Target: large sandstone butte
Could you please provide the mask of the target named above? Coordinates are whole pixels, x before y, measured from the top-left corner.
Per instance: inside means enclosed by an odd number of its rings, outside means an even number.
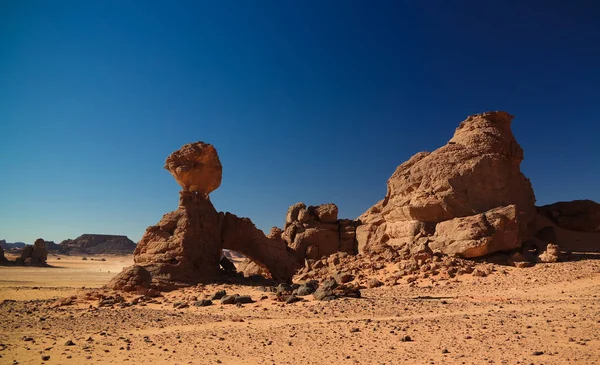
[[[358,249],[362,252],[372,250],[382,246],[426,245],[445,254],[456,254],[465,258],[482,256],[495,251],[518,248],[528,235],[528,225],[535,216],[535,197],[530,182],[520,171],[520,165],[523,159],[523,151],[515,139],[510,128],[512,116],[505,112],[488,112],[471,116],[461,123],[448,143],[435,151],[418,153],[398,167],[387,183],[387,192],[385,198],[359,217],[363,224],[357,228]]]
[[[276,281],[290,281],[299,264],[288,250],[286,243],[281,238],[267,237],[248,218],[240,218],[230,213],[217,212],[210,200],[208,194],[220,185],[222,170],[216,150],[212,145],[200,142],[185,145],[167,158],[165,168],[169,170],[183,189],[180,193],[179,207],[175,211],[165,214],[158,224],[148,228],[134,251],[134,268],[128,268],[114,278],[107,286],[114,289],[135,290],[151,285],[164,289],[180,284],[191,284],[218,280],[220,275],[220,262],[223,249],[230,249],[241,253],[268,271]]]

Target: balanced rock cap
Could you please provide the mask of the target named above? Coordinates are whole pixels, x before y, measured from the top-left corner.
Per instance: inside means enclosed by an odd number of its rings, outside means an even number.
[[[218,188],[220,186],[222,177],[222,167],[216,150],[213,145],[199,141],[194,143],[187,144],[171,154],[166,160],[164,168],[168,170],[174,177],[183,190],[207,195]]]

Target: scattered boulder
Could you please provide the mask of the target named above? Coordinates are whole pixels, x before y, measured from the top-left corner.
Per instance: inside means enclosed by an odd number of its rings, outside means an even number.
[[[127,292],[144,292],[151,287],[152,282],[152,278],[149,271],[144,267],[138,265],[134,265],[123,269],[122,272],[113,277],[107,286],[115,290],[121,290]]]
[[[242,273],[246,277],[251,277],[257,275],[259,275],[268,279],[272,279],[270,272],[264,267],[255,262],[248,258],[247,258],[239,264],[237,270]]]
[[[554,263],[559,261],[560,259],[561,254],[559,246],[554,244],[548,244],[546,249],[543,253],[538,256],[538,260],[539,262],[548,263]]]
[[[246,295],[237,295],[239,296],[235,296],[234,304],[245,304],[254,303],[254,301],[250,296]]]
[[[495,208],[484,213],[445,221],[437,224],[433,241],[429,243],[429,249],[448,255],[455,255],[465,258],[481,257],[494,252],[510,250],[520,247],[521,243],[519,232],[518,212],[515,204],[505,207]]]
[[[354,280],[354,276],[351,274],[347,272],[337,272],[337,270],[334,274],[334,277],[337,282],[341,284],[350,282],[350,281]]]
[[[352,254],[357,254],[356,229],[360,222],[347,219],[338,220],[338,207],[332,203],[324,204],[317,206],[307,206],[303,203],[296,203],[288,209],[284,230],[281,234],[282,238],[293,253],[298,263],[304,263],[305,258],[315,260],[340,251]]]
[[[325,301],[333,300],[342,297],[347,297],[360,298],[361,294],[358,286],[350,284],[339,284],[334,278],[330,277],[321,282],[320,286],[316,290],[313,294],[313,296],[316,300]]]
[[[295,289],[294,294],[298,296],[307,296],[313,293],[314,293],[315,289],[307,285],[301,285],[299,288]]]
[[[375,278],[370,278],[367,282],[367,287],[370,288],[376,288],[382,286],[383,284],[381,281]]]
[[[207,299],[202,299],[204,300],[197,301],[192,304],[193,306],[200,307],[209,306],[213,304],[213,303],[211,300]]]
[[[231,304],[235,304],[236,299],[236,295],[226,295],[221,298],[221,304],[224,305]]]
[[[223,297],[227,295],[225,290],[220,290],[216,292],[209,298],[214,301],[215,300],[219,300],[223,298]]]
[[[221,268],[226,272],[235,274],[237,271],[235,266],[227,257],[223,255],[221,258],[220,263]]]

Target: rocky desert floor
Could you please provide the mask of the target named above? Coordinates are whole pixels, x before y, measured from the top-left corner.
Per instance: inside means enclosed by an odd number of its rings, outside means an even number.
[[[132,257],[105,257],[106,261],[85,261],[78,257],[49,257],[50,268],[0,267],[0,364],[121,364],[449,364],[600,364],[600,255],[578,255],[576,261],[537,265],[525,269],[495,265],[493,273],[487,277],[461,276],[445,281],[428,281],[362,290],[363,298],[318,302],[309,297],[306,301],[289,304],[279,303],[258,287],[233,285],[207,285],[178,290],[152,300],[129,306],[98,307],[99,288],[123,267],[132,263]],[[251,295],[257,302],[240,306],[215,304],[205,307],[174,308],[174,304],[189,303],[208,296],[221,289],[234,293]],[[124,298],[129,302],[136,296],[130,295]]]

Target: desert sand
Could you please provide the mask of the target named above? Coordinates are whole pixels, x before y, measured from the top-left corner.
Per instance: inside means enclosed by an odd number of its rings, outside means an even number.
[[[406,284],[362,290],[362,299],[345,298],[328,302],[315,301],[309,296],[306,301],[290,304],[279,303],[258,287],[233,285],[201,285],[165,293],[154,302],[125,307],[98,307],[98,299],[85,299],[87,295],[103,292],[99,288],[123,267],[131,264],[131,257],[107,256],[107,261],[84,261],[79,257],[49,257],[49,268],[17,267],[0,267],[0,364],[124,363],[183,364],[540,364],[600,364],[600,262],[597,255],[578,255],[574,261],[539,265],[523,269],[493,264],[494,273],[486,277],[463,275],[450,280],[431,283],[424,280],[413,286]],[[241,306],[216,304],[206,307],[173,308],[175,302],[189,303],[209,296],[221,288],[231,293],[251,295],[257,302]],[[72,305],[59,306],[57,300],[71,296],[76,297]],[[131,301],[136,295],[127,293],[126,300]]]

